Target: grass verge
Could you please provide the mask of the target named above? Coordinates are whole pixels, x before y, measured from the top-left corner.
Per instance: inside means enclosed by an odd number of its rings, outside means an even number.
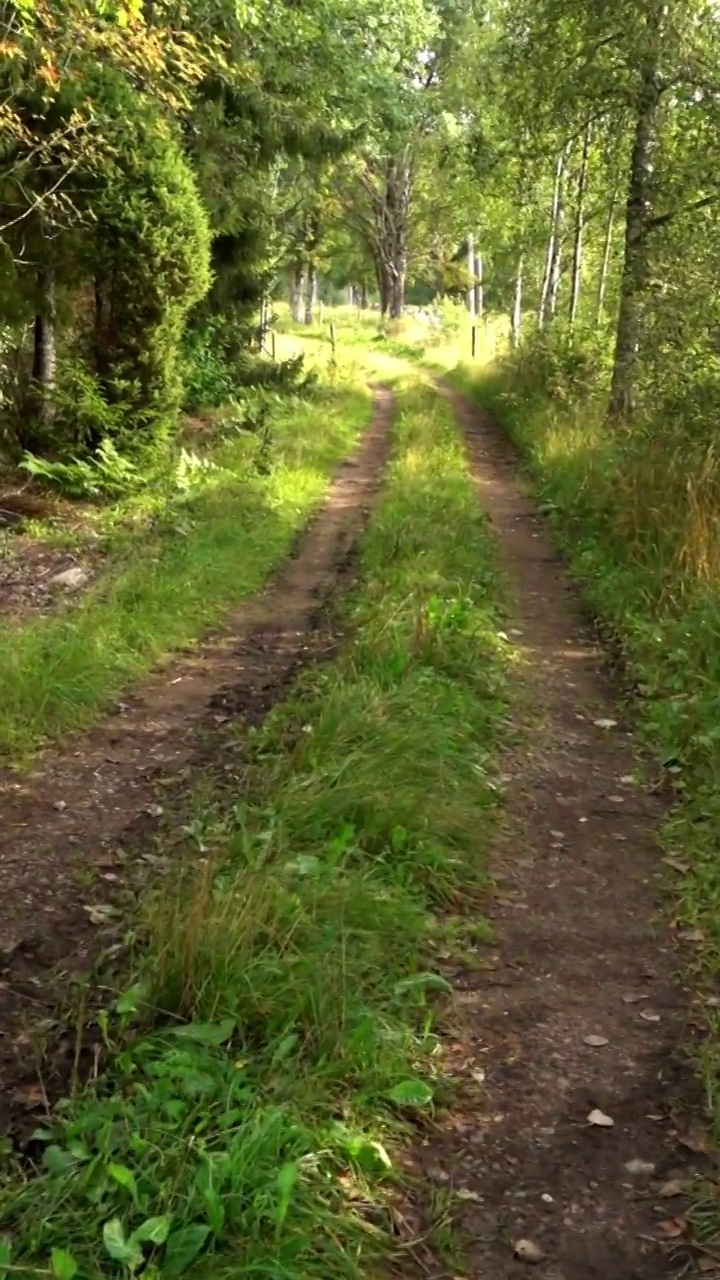
[[[595,401],[552,403],[517,357],[478,374],[461,367],[453,374],[459,386],[487,408],[520,448],[528,462],[549,519],[597,617],[621,644],[630,674],[637,687],[640,725],[673,788],[677,802],[662,831],[678,901],[677,925],[691,952],[691,969],[698,992],[697,1017],[707,1030],[700,1052],[700,1064],[716,1135],[720,1142],[720,1019],[716,1007],[717,984],[720,979],[720,860],[717,853],[720,824],[720,565],[716,534],[720,479],[712,447],[638,424],[631,432],[612,433]],[[718,1212],[709,1217],[717,1234]]]
[[[172,893],[165,884],[146,909],[147,955],[138,979],[101,1026],[115,1058],[104,1078],[80,1090],[35,1137],[36,1166],[24,1183],[12,1176],[0,1198],[0,1274],[90,1279],[105,1276],[271,1277],[275,1280],[366,1276],[392,1243],[393,1130],[432,1104],[442,1087],[442,1056],[433,1003],[448,985],[433,969],[433,952],[451,941],[471,949],[488,934],[477,907],[486,883],[485,852],[495,799],[492,755],[505,715],[506,646],[497,634],[497,584],[489,541],[450,411],[433,392],[416,386],[405,394],[385,489],[365,541],[360,586],[344,611],[352,638],[335,663],[302,679],[293,696],[253,736],[243,796],[198,801],[187,822],[186,872]]]
[[[333,467],[349,450],[368,421],[372,407],[366,389],[323,388],[314,400],[281,406],[273,420],[269,445],[259,458],[257,437],[231,428],[211,451],[208,463],[189,474],[186,492],[159,503],[154,519],[129,528],[121,522],[111,536],[111,567],[76,605],[58,615],[42,617],[20,627],[7,622],[0,627],[0,756],[17,764],[45,741],[86,724],[168,653],[195,642],[230,607],[254,592],[289,549],[294,536],[322,499]]]

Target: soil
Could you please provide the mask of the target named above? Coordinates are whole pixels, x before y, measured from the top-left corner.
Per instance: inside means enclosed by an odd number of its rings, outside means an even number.
[[[0,528],[0,620],[22,623],[64,607],[70,601],[74,602],[81,590],[86,590],[101,564],[102,557],[98,549],[87,548],[70,550],[50,545],[33,537],[18,533],[6,534],[4,539]],[[57,576],[70,570],[79,570],[83,576],[78,584],[65,584],[56,581]]]
[[[518,702],[527,709],[518,739],[503,762],[508,808],[493,852],[497,891],[490,909],[496,940],[487,963],[474,971],[458,965],[451,975],[459,994],[455,1011],[453,1066],[458,1093],[420,1152],[422,1175],[436,1185],[436,1203],[454,1203],[456,1238],[467,1243],[472,1275],[480,1280],[517,1280],[531,1272],[545,1280],[651,1280],[696,1270],[686,1236],[682,1194],[668,1197],[668,1182],[708,1171],[710,1159],[704,1137],[688,1133],[687,1115],[703,1113],[682,1048],[688,1044],[688,998],[676,979],[679,961],[670,929],[660,913],[664,869],[656,835],[663,816],[662,800],[642,783],[643,769],[615,683],[536,509],[525,491],[508,447],[488,419],[452,388],[442,387],[463,427],[477,492],[492,524],[508,582],[513,636],[524,658]],[[427,1274],[450,1275],[459,1266],[436,1252],[422,1263]],[[596,1108],[614,1122],[605,1128],[588,1122]],[[513,1251],[521,1240],[535,1257],[523,1261]]]
[[[22,1144],[41,1113],[66,1085],[75,1054],[74,1036],[65,1032],[59,1011],[75,983],[85,981],[100,953],[116,945],[126,913],[128,891],[138,889],[138,866],[148,879],[157,860],[152,853],[159,830],[171,824],[176,799],[187,790],[187,777],[210,760],[222,769],[223,726],[257,723],[281,697],[302,666],[326,654],[335,637],[326,606],[349,577],[357,544],[378,491],[387,456],[393,400],[389,390],[377,389],[374,418],[357,451],[339,467],[323,507],[299,539],[293,555],[262,594],[243,604],[205,644],[169,663],[92,730],[45,754],[35,771],[23,776],[0,774],[0,1130]]]

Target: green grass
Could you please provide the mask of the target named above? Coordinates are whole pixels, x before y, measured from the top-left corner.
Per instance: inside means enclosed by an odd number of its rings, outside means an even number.
[[[457,383],[487,407],[515,440],[527,460],[552,526],[599,620],[619,642],[638,693],[638,725],[675,790],[677,803],[662,832],[667,853],[684,872],[669,868],[678,924],[689,936],[691,977],[699,993],[698,1012],[709,1032],[700,1054],[700,1067],[718,1140],[720,1136],[720,1015],[702,999],[704,993],[715,995],[720,974],[720,547],[716,531],[720,507],[720,473],[711,442],[686,433],[681,422],[639,421],[631,430],[615,434],[603,419],[601,403],[592,397],[551,402],[521,356],[478,375],[463,367],[455,372]]]
[[[148,519],[147,503],[131,522],[119,517],[110,537],[109,568],[75,607],[19,626],[7,621],[0,628],[0,757],[18,763],[44,742],[88,723],[164,656],[199,639],[228,609],[256,590],[290,547],[294,536],[321,500],[333,467],[352,446],[372,411],[368,392],[348,386],[323,389],[316,400],[289,402],[273,418],[271,446],[262,473],[254,462],[258,444],[253,436],[231,430],[210,452],[211,467],[190,471],[185,493],[154,494],[155,510]]]
[[[334,366],[345,376],[373,375],[388,380],[404,376],[409,361],[413,366],[421,363],[443,372],[455,367],[460,359],[471,354],[470,322],[461,306],[445,303],[441,325],[432,326],[412,315],[397,323],[384,322],[377,311],[362,311],[349,307],[323,308],[323,321],[310,326],[292,323],[286,308],[279,306],[276,346],[278,358],[285,358],[302,353],[310,364],[326,372],[333,364],[331,325],[336,335]],[[504,317],[488,315],[476,328],[476,361],[481,364],[493,358],[505,341],[507,323]]]
[[[464,945],[482,944],[487,845],[494,807],[493,751],[504,725],[508,647],[498,635],[498,588],[491,547],[449,409],[433,392],[416,384],[404,394],[386,486],[365,540],[359,588],[343,610],[351,639],[332,666],[305,675],[290,698],[244,746],[242,794],[216,793],[208,781],[185,816],[185,870],[145,905],[145,957],[137,981],[101,1025],[118,1043],[106,1076],[79,1091],[38,1136],[38,1166],[24,1185],[13,1175],[0,1198],[0,1229],[14,1276],[53,1274],[85,1280],[143,1272],[144,1277],[270,1277],[275,1280],[368,1276],[391,1247],[396,1134],[420,1110],[429,1110],[444,1088],[436,1005],[448,988],[433,957],[459,935],[455,916],[462,908],[473,920]]]

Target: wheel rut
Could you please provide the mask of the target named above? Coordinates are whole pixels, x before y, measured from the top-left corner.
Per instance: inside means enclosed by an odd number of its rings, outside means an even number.
[[[708,1167],[706,1156],[683,1145],[690,1113],[700,1110],[686,1057],[688,999],[677,981],[678,957],[660,907],[663,870],[656,834],[664,813],[661,800],[644,787],[637,749],[600,650],[538,513],[517,478],[512,452],[489,420],[447,383],[440,385],[463,429],[478,496],[491,521],[508,584],[513,634],[523,659],[517,696],[518,734],[501,765],[506,783],[506,809],[493,855],[497,894],[490,910],[497,938],[484,969],[452,972],[458,993],[453,1061],[459,1094],[422,1154],[423,1168],[440,1193],[456,1192],[461,1230],[477,1280],[509,1280],[533,1273],[546,1280],[656,1280],[695,1269],[693,1258],[682,1242],[683,1196],[668,1197],[668,1181],[683,1183]],[[599,1111],[612,1122],[605,1127],[588,1122]],[[431,1271],[448,1274],[435,1258]]]
[[[222,727],[229,722],[257,723],[283,697],[300,668],[326,655],[336,641],[326,607],[351,575],[359,538],[368,521],[387,461],[395,398],[387,388],[376,389],[374,417],[355,453],[340,465],[322,507],[298,539],[296,550],[263,591],[227,617],[224,627],[197,648],[166,665],[91,730],[44,754],[33,773],[0,777],[0,1130],[22,1140],[52,1099],[66,1086],[75,1050],[57,1015],[74,982],[84,981],[98,955],[121,935],[139,877],[152,875],[152,858],[143,860],[172,808],[172,796],[181,795],[200,768],[222,768]],[[47,1042],[44,1054],[38,1047],[38,1031]]]

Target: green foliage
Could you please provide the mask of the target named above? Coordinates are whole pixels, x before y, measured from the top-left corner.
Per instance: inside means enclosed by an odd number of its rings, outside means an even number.
[[[110,403],[104,394],[97,374],[76,357],[67,357],[61,361],[52,400],[53,409],[52,422],[46,433],[45,446],[59,451],[69,448],[91,451],[101,441],[121,438],[126,424],[124,406]]]
[[[20,464],[29,474],[61,489],[64,494],[72,498],[109,498],[121,496],[143,481],[136,466],[119,452],[110,439],[103,438],[95,451],[86,458],[73,457],[66,461],[52,461],[27,453]]]
[[[245,404],[248,391],[265,390],[288,394],[309,394],[317,380],[315,373],[305,370],[303,354],[283,360],[272,360],[265,354],[238,346],[232,321],[227,316],[207,319],[187,332],[184,342],[184,359],[186,390],[186,407],[191,411],[200,407],[222,406],[239,397]]]
[[[100,321],[94,337],[96,367],[108,400],[122,404],[129,418],[125,445],[140,448],[169,433],[175,424],[183,393],[180,347],[187,315],[209,288],[210,233],[207,218],[190,170],[171,131],[160,123],[136,117],[123,151],[114,160],[113,177],[96,209],[96,287],[101,299]]]
[[[521,359],[516,366],[522,388],[517,390],[522,395],[526,389],[531,396],[540,389],[551,400],[559,404],[577,401],[584,396],[590,397],[597,391],[602,375],[608,370],[608,353],[606,344],[594,334],[582,336],[557,326],[551,326],[546,330],[535,329],[523,345]]]
[[[220,320],[211,318],[199,326],[190,328],[185,335],[183,343],[183,359],[185,390],[185,407],[191,411],[200,407],[216,407],[228,402],[232,397],[236,387],[233,371],[226,352],[223,337],[224,325]]]

